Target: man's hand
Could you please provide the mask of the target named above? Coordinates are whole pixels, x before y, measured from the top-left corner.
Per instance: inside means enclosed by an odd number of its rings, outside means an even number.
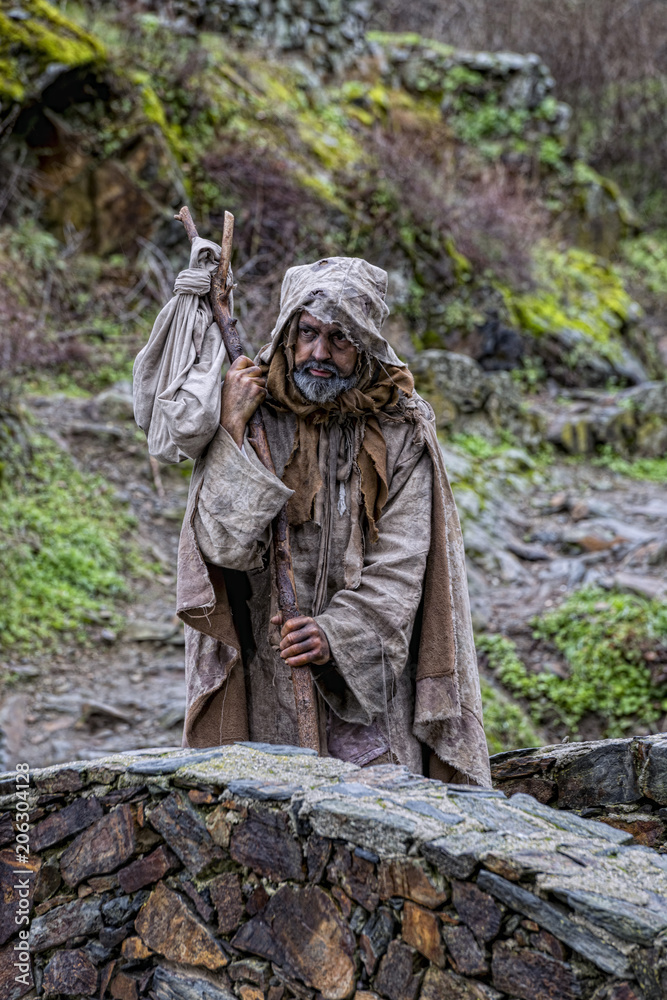
[[[261,369],[245,356],[240,356],[230,367],[223,382],[220,423],[229,433],[239,448],[242,447],[245,428],[249,419],[266,397],[266,379],[262,376]]]
[[[324,632],[311,617],[299,617],[288,620],[282,627],[281,632],[280,655],[290,667],[302,667],[311,663],[320,665],[328,662],[331,658],[331,653],[328,641]],[[280,626],[281,622],[280,613],[271,619],[272,624]]]

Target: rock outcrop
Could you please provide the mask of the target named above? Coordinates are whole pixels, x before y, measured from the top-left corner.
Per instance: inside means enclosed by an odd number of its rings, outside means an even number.
[[[642,456],[660,458],[667,452],[667,381],[652,381],[625,390],[608,393],[591,391],[582,393],[568,405],[561,404],[548,423],[546,438],[573,454],[593,453],[601,445],[610,445],[616,452],[628,457]]]
[[[520,389],[508,371],[485,371],[477,361],[467,355],[436,349],[420,351],[411,365],[419,389],[433,406],[438,428],[450,432],[476,433],[486,437],[505,431],[510,433],[525,444],[537,445],[541,436],[541,421],[538,413],[526,409]]]
[[[441,784],[388,765],[363,769],[291,747],[243,744],[231,747],[159,753],[146,750],[33,771],[27,801],[19,797],[14,773],[0,778],[3,906],[0,987],[3,997],[36,996],[232,1000],[345,1000],[441,1000],[563,999],[658,1000],[666,987],[667,867],[661,854],[633,842],[632,833],[544,805],[532,795]],[[31,809],[29,863],[18,864],[11,816],[20,801]],[[13,915],[28,904],[31,909],[28,958]],[[30,904],[20,903],[15,870],[25,871]],[[19,954],[30,974],[19,982],[13,963]]]

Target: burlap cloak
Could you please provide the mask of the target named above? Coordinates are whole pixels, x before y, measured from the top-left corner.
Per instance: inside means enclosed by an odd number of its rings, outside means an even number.
[[[462,536],[457,512],[437,439],[432,411],[417,393],[398,392],[384,410],[395,419],[412,421],[423,440],[433,464],[433,496],[431,518],[431,543],[424,580],[422,606],[416,622],[418,654],[412,733],[435,753],[433,776],[445,775],[448,769],[438,772],[437,761],[444,762],[474,783],[490,786],[488,757],[482,724],[482,710],[468,596]],[[184,745],[208,746],[248,738],[242,656],[221,569],[205,562],[198,547],[193,524],[206,456],[205,450],[196,464],[179,550],[177,612],[188,625],[222,643],[223,655],[208,663],[203,656],[194,676],[189,678]],[[305,309],[325,322],[337,322],[359,349],[386,372],[406,368],[379,332],[388,310],[384,302],[386,273],[356,258],[331,258],[314,264],[289,269],[283,284],[280,314],[269,343],[259,352],[257,363],[270,365],[295,315]],[[179,435],[177,425],[170,429],[175,444]]]

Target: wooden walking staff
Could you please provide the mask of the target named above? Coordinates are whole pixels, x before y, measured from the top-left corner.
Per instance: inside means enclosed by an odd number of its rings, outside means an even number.
[[[226,288],[231,257],[234,222],[233,214],[225,211],[220,261],[212,280],[209,298],[214,318],[221,332],[224,344],[231,364],[244,353],[229,306],[229,295],[232,286]],[[290,549],[287,509],[284,505],[272,524],[274,557],[279,606],[283,623],[300,615],[297,602]],[[299,746],[320,751],[317,712],[311,670],[307,667],[292,668],[292,679],[295,697]],[[250,440],[262,464],[275,476],[275,469],[261,412],[259,407],[249,420]],[[198,235],[190,211],[184,206],[174,218],[182,222],[191,243]]]

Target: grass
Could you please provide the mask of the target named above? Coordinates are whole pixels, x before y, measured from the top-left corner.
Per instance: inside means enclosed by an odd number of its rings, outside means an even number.
[[[66,455],[46,437],[37,434],[32,441],[32,461],[18,478],[0,484],[0,650],[19,652],[54,647],[63,632],[74,633],[79,640],[85,638],[85,627],[107,603],[128,596],[126,577],[137,558],[127,540],[127,534],[136,522],[113,499],[112,488],[101,478],[80,472]]]

